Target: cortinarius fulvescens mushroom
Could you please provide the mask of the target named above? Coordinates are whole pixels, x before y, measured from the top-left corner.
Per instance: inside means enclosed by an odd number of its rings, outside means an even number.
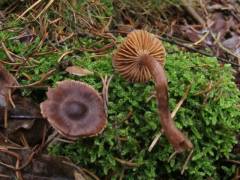
[[[86,137],[95,136],[101,133],[106,126],[107,122],[107,118],[104,110],[104,106],[103,101],[101,97],[98,92],[89,85],[85,83],[80,82],[71,80],[67,80],[60,82],[56,88],[50,88],[47,93],[48,99],[40,104],[41,112],[44,117],[48,119],[49,123],[62,135],[67,138],[75,140],[79,137]]]
[[[160,114],[160,121],[164,132],[167,138],[171,144],[174,148],[176,152],[181,152],[188,149],[192,149],[194,147],[190,141],[180,130],[176,128],[174,121],[172,120],[170,112],[168,106],[168,90],[167,79],[163,69],[165,58],[165,50],[160,40],[155,37],[154,35],[143,30],[135,30],[129,34],[113,56],[113,65],[116,70],[126,79],[133,82],[145,82],[153,78],[155,82],[156,93],[158,105],[158,107]]]

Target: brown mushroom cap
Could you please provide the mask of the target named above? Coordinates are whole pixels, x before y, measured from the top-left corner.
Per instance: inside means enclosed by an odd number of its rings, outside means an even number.
[[[149,55],[152,57],[162,65],[164,65],[165,57],[165,51],[164,47],[159,39],[158,39],[152,34],[146,31],[142,30],[135,30],[128,34],[127,38],[125,40],[120,46],[117,51],[113,56],[113,65],[118,72],[125,78],[130,81],[135,82],[143,82],[147,81],[151,78],[151,74],[146,66],[141,62],[142,60],[143,55]]]
[[[102,132],[106,125],[107,121],[106,115],[104,109],[103,101],[101,97],[95,89],[88,85],[84,83],[76,81],[70,80],[66,80],[61,82],[60,82],[56,88],[49,88],[47,95],[48,99],[40,104],[41,110],[42,115],[47,118],[50,124],[61,134],[67,138],[72,139],[76,139],[80,137],[94,136]]]

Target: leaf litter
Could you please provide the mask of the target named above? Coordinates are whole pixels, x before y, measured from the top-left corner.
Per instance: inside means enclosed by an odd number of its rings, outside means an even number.
[[[58,5],[51,1],[44,3],[41,0],[34,3],[28,8],[19,13],[19,20],[22,20],[24,26],[28,25],[32,28],[24,28],[13,39],[30,45],[36,38],[36,34],[40,33],[40,39],[39,44],[29,51],[27,57],[16,56],[15,53],[6,48],[5,43],[1,43],[7,58],[2,61],[11,66],[11,70],[16,70],[17,73],[20,68],[37,65],[37,63],[28,59],[37,54],[42,54],[39,51],[46,41],[50,45],[45,53],[51,53],[58,50],[65,42],[72,43],[75,36],[86,36],[92,38],[94,42],[88,45],[83,45],[79,48],[73,48],[68,55],[80,54],[84,52],[94,53],[98,55],[106,54],[108,51],[116,46],[116,36],[119,33],[124,35],[136,28],[142,28],[151,29],[161,36],[162,40],[168,40],[165,38],[170,38],[173,43],[180,44],[184,44],[183,48],[193,51],[199,52],[203,50],[211,56],[216,56],[220,61],[222,59],[231,64],[235,64],[236,74],[236,82],[240,88],[240,73],[239,71],[240,63],[239,59],[240,55],[240,36],[239,23],[240,19],[239,4],[232,0],[226,1],[217,0],[211,1],[205,0],[200,0],[195,4],[191,4],[189,9],[185,7],[187,12],[177,11],[173,16],[169,16],[167,20],[160,17],[168,16],[168,10],[163,12],[157,17],[150,13],[144,7],[137,11],[141,4],[134,5],[130,3],[125,6],[122,2],[114,1],[120,7],[116,13],[120,15],[117,23],[112,23],[112,17],[106,16],[100,20],[97,15],[107,14],[98,1],[94,2],[90,7],[86,4],[96,15],[80,14],[72,8],[71,3],[64,1]],[[52,75],[52,71],[43,75],[41,79],[27,85],[19,85],[13,76],[5,70],[1,64],[0,72],[6,72],[7,76],[7,85],[1,83],[1,96],[0,100],[4,113],[1,109],[1,121],[5,128],[4,132],[1,137],[4,137],[4,142],[9,141],[8,148],[3,148],[0,150],[12,160],[6,160],[5,156],[1,158],[2,163],[4,170],[0,172],[9,172],[10,174],[1,174],[2,177],[10,177],[15,176],[19,178],[38,178],[41,173],[41,177],[66,178],[78,179],[83,177],[87,177],[86,173],[67,160],[57,159],[48,155],[41,155],[41,148],[45,141],[43,137],[51,131],[51,127],[45,128],[49,125],[38,125],[40,121],[41,117],[39,110],[31,100],[18,96],[11,97],[13,88],[28,88],[40,86]],[[83,77],[94,73],[78,66],[69,66],[64,70],[69,73]],[[108,88],[112,78],[102,77],[103,87],[102,93],[105,100],[105,108],[107,112],[108,96]],[[63,13],[62,5],[69,6],[72,10],[72,19],[66,19],[69,17],[56,16]],[[33,137],[33,142],[26,135],[27,131],[35,130],[36,123],[39,128],[40,137]],[[56,166],[55,175],[51,176],[52,172],[38,172],[39,166],[48,169]],[[49,19],[43,14],[50,9],[54,11],[55,19]],[[6,14],[16,9],[16,4],[13,3],[10,8],[7,8]],[[138,13],[148,14],[142,20],[138,19]],[[178,16],[183,13],[190,15],[184,19]],[[40,24],[39,30],[34,26],[35,20]],[[65,174],[61,174],[62,169],[68,170]],[[31,108],[31,112],[24,111]],[[75,26],[77,23],[83,26]],[[36,159],[35,157],[35,151],[37,151]],[[238,151],[238,144],[235,151]],[[6,119],[10,122],[6,124]],[[67,168],[67,163],[71,164]],[[32,176],[28,173],[32,171]],[[20,62],[20,65],[14,63]],[[70,175],[65,177],[66,173]],[[33,135],[33,131],[29,134]],[[65,160],[66,164],[62,163]]]

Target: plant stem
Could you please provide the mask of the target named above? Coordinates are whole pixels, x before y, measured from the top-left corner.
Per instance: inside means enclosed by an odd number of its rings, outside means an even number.
[[[167,138],[170,143],[174,148],[176,152],[181,152],[193,148],[193,146],[189,139],[185,137],[183,133],[178,129],[177,129],[173,120],[172,120],[170,112],[168,106],[168,90],[167,79],[163,68],[161,64],[152,57],[149,55],[143,55],[141,58],[144,65],[146,65],[153,78],[155,82],[156,94],[157,98],[158,108],[160,115],[160,122]]]

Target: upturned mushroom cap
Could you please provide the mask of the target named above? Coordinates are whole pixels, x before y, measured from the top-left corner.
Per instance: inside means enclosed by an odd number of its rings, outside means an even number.
[[[164,132],[169,141],[172,145],[177,153],[178,152],[194,148],[191,141],[187,139],[181,131],[177,129],[170,115],[168,104],[168,84],[166,76],[163,68],[165,57],[165,50],[160,40],[155,37],[154,35],[143,30],[136,30],[128,34],[125,40],[120,46],[117,51],[113,56],[113,65],[118,72],[124,77],[128,80],[134,82],[144,82],[148,80],[152,77],[154,79],[156,92],[156,98],[158,103],[158,107],[160,114],[160,121]]]
[[[43,117],[47,118],[49,122],[58,132],[64,136],[69,139],[76,139],[79,137],[85,137],[94,136],[100,134],[106,126],[107,120],[102,99],[98,92],[90,86],[84,83],[76,81],[70,80],[66,80],[61,82],[60,82],[56,88],[49,88],[47,95],[48,99],[40,104],[41,110]]]
[[[164,47],[159,39],[158,39],[152,34],[146,31],[142,30],[135,30],[128,34],[128,35],[124,41],[113,56],[113,65],[116,70],[125,78],[130,81],[135,82],[143,82],[147,81],[151,79],[151,75],[147,67],[143,64],[142,59],[144,56],[142,55],[148,55],[152,57],[162,65],[164,65],[165,57],[165,51]]]

